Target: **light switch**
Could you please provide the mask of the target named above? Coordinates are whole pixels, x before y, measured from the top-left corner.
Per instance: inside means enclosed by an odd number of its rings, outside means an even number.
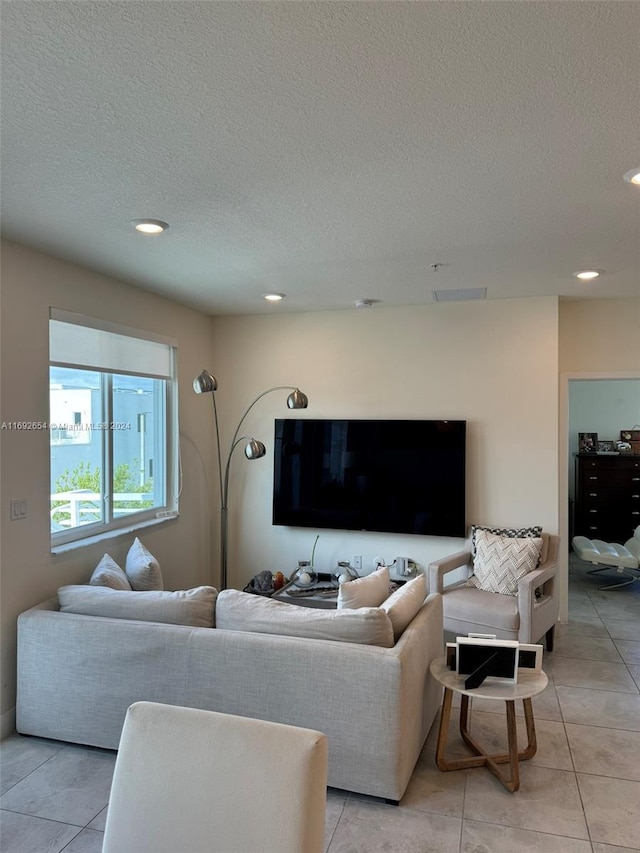
[[[10,502],[10,520],[13,521],[25,519],[27,516],[27,499],[12,499]]]

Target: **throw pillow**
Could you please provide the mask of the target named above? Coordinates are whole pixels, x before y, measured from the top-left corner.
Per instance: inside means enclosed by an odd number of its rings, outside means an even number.
[[[389,597],[389,572],[388,567],[384,566],[366,576],[341,584],[338,592],[337,609],[355,609],[363,607],[377,607]]]
[[[159,563],[137,537],[136,537],[126,557],[125,572],[133,590],[140,591],[156,591],[164,589],[161,571]]]
[[[108,587],[114,589],[131,591],[132,587],[125,573],[110,555],[105,553],[93,572],[89,581],[89,585]]]
[[[427,595],[426,575],[421,574],[401,586],[379,606],[389,615],[393,626],[394,638],[396,642],[421,608]]]
[[[219,594],[216,606],[216,628],[234,631],[251,632],[379,646],[390,649],[394,644],[393,629],[389,615],[377,608],[363,608],[356,610],[327,610],[288,604],[260,596],[235,590],[224,590]]]
[[[58,589],[58,600],[62,612],[94,616],[211,628],[215,626],[215,604],[218,590],[209,586],[201,586],[188,590],[172,592],[166,591],[150,591],[142,592],[118,590],[103,587],[68,585]]]
[[[489,527],[477,525],[471,525],[471,556],[475,560],[476,550],[476,537],[477,531],[483,530],[493,534],[515,538],[528,538],[526,537],[536,538],[540,537],[542,533],[542,526],[534,526],[519,528],[509,528]]]
[[[467,584],[489,592],[517,596],[518,581],[537,567],[542,547],[542,538],[534,538],[528,537],[518,538],[496,535],[484,530],[478,530],[476,537],[476,557],[474,561],[474,576],[468,579]]]

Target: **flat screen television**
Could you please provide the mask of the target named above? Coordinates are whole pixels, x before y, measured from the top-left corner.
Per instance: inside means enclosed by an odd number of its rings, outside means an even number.
[[[466,421],[398,420],[276,419],[275,424],[273,518],[274,525],[403,533],[453,537],[465,537],[465,481]]]

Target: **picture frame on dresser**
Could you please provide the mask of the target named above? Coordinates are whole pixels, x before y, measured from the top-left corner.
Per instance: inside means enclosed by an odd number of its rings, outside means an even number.
[[[598,453],[602,453],[604,454],[611,453],[615,453],[614,440],[599,440],[597,445],[598,449]]]
[[[593,432],[578,432],[578,447],[579,453],[596,453],[598,449],[598,434]]]
[[[623,444],[628,445],[628,449],[626,446],[624,452],[633,454],[634,455],[640,455],[640,429],[637,424],[634,427],[628,430],[620,430],[620,440],[617,444]]]

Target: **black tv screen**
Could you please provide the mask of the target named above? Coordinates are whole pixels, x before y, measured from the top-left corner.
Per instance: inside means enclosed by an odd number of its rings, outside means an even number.
[[[465,537],[465,469],[466,421],[394,420],[277,419],[275,423],[273,521],[277,525],[418,534],[437,536]]]

